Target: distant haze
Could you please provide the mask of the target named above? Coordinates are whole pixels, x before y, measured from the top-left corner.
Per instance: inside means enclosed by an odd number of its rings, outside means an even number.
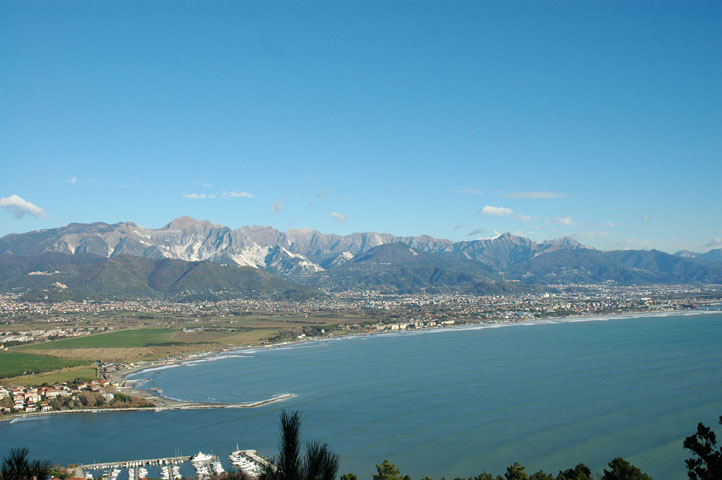
[[[184,291],[237,290],[241,278],[246,292],[261,288],[278,291],[290,287],[252,272],[258,269],[290,281],[335,290],[374,290],[386,292],[450,292],[476,294],[535,291],[541,286],[559,284],[588,284],[610,282],[623,285],[665,284],[722,284],[722,250],[712,250],[703,254],[685,251],[672,255],[656,250],[630,250],[602,251],[583,245],[568,237],[538,243],[526,238],[506,233],[491,239],[457,242],[425,236],[405,237],[373,232],[357,233],[343,236],[306,229],[279,231],[271,227],[249,226],[236,229],[182,216],[158,229],[145,229],[131,222],[110,225],[105,223],[73,224],[60,228],[5,236],[0,238],[0,288],[13,288],[22,284],[31,291],[46,288],[55,281],[52,275],[29,275],[37,270],[51,272],[57,269],[70,280],[58,293],[71,298],[101,292],[103,283],[118,286],[117,296],[162,296]],[[298,296],[314,295],[313,291],[300,289],[292,294]],[[212,262],[201,268],[191,262]],[[92,280],[102,271],[103,282]],[[246,272],[238,271],[238,266],[248,268]],[[167,259],[176,263],[160,262]]]

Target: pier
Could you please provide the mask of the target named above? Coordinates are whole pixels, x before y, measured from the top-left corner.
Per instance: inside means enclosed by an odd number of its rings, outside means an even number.
[[[176,463],[181,463],[190,461],[191,456],[179,456],[177,457],[170,457],[151,459],[134,460],[114,462],[105,462],[93,464],[81,465],[78,467],[87,470],[101,470],[111,468],[126,468],[145,465],[162,465]]]
[[[145,466],[166,465],[176,465],[190,461],[191,456],[177,456],[173,457],[168,457],[148,459],[128,460],[113,462],[103,462],[79,465],[74,468],[76,478],[85,478],[86,471],[99,470],[126,469]]]

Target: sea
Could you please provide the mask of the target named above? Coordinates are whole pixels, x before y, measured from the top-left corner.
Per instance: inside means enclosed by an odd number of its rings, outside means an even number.
[[[0,456],[13,447],[28,446],[32,458],[45,458],[58,465],[189,455],[201,451],[215,454],[229,467],[227,455],[237,448],[254,449],[266,457],[277,453],[279,413],[284,409],[302,412],[304,439],[326,441],[340,456],[341,473],[355,472],[360,478],[370,478],[377,464],[387,459],[413,478],[469,477],[484,471],[498,474],[515,461],[525,465],[528,473],[542,469],[553,474],[582,462],[598,474],[615,457],[624,457],[657,480],[686,478],[682,441],[701,421],[721,433],[717,420],[722,413],[722,311],[681,314],[608,316],[441,329],[339,338],[271,348],[238,350],[176,365],[147,370],[134,375],[142,388],[160,388],[165,396],[190,401],[251,402],[288,392],[297,396],[289,400],[257,408],[147,412],[125,412],[55,415],[0,422]]]

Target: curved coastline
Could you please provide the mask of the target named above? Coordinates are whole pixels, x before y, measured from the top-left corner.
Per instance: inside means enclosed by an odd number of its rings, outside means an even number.
[[[719,314],[721,310],[694,310],[612,313],[597,315],[582,315],[551,317],[517,321],[504,319],[468,324],[402,331],[375,331],[359,333],[352,333],[330,337],[301,339],[266,345],[251,345],[239,348],[225,348],[215,351],[208,351],[190,358],[169,359],[161,362],[155,362],[111,374],[111,380],[118,385],[117,389],[123,393],[153,402],[154,407],[136,407],[64,410],[26,413],[5,418],[0,418],[0,422],[11,422],[15,420],[59,414],[78,413],[147,412],[160,412],[174,410],[187,410],[233,408],[255,408],[295,398],[297,394],[289,393],[279,394],[259,401],[239,403],[207,402],[196,402],[177,399],[166,396],[160,391],[155,391],[138,388],[134,383],[140,381],[128,377],[156,370],[179,367],[199,361],[213,361],[229,355],[247,354],[251,355],[259,349],[298,348],[302,345],[310,347],[328,342],[383,335],[394,336],[427,334],[448,332],[471,331],[495,328],[546,325],[569,323],[622,320],[636,318],[679,316],[696,316],[710,314]]]
[[[138,381],[128,377],[151,371],[180,367],[196,362],[213,361],[230,355],[251,355],[260,349],[266,350],[288,348],[297,348],[301,345],[313,346],[327,342],[383,335],[390,336],[417,335],[447,332],[481,330],[492,328],[514,327],[586,322],[622,320],[636,318],[679,316],[694,316],[720,313],[721,310],[704,310],[696,309],[692,310],[658,311],[654,312],[628,312],[588,315],[575,315],[555,317],[548,317],[526,320],[511,320],[503,319],[441,327],[399,331],[374,331],[358,333],[350,333],[325,337],[310,337],[266,345],[249,345],[245,347],[230,348],[226,347],[215,351],[209,351],[190,358],[170,359],[128,369],[121,373],[118,379],[122,382],[133,382]],[[126,386],[136,392],[148,392],[142,389]],[[162,396],[152,398],[162,398],[174,401],[182,401]]]

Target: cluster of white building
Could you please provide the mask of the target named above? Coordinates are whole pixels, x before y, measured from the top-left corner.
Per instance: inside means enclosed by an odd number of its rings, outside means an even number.
[[[107,403],[114,399],[114,393],[104,391],[110,384],[109,380],[100,379],[75,385],[64,383],[56,384],[52,386],[42,386],[38,387],[28,386],[0,386],[0,414],[41,412],[53,410],[51,402],[59,398],[66,398],[77,399],[83,391],[100,392]],[[12,400],[7,403],[6,399]]]

